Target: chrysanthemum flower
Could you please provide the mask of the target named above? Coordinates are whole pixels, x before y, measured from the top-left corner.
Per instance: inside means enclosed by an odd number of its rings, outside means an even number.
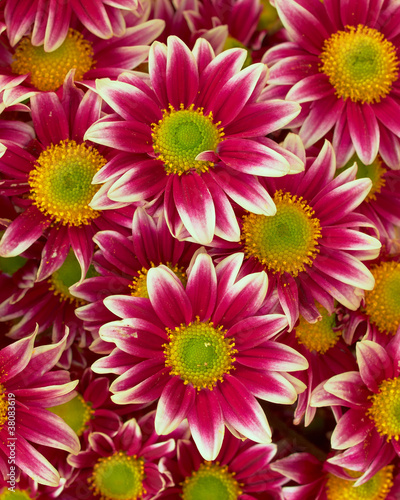
[[[80,448],[77,436],[61,418],[51,413],[48,408],[64,403],[74,397],[73,390],[78,382],[70,382],[69,372],[63,371],[51,371],[56,364],[64,349],[67,335],[57,344],[34,347],[36,332],[28,337],[15,342],[0,351],[0,470],[6,480],[9,469],[8,461],[10,454],[10,446],[14,445],[16,468],[22,470],[39,483],[54,486],[58,485],[60,478],[57,471],[32,443],[65,450],[76,454]],[[11,412],[14,419],[10,419]]]
[[[90,277],[71,287],[70,291],[75,297],[88,303],[76,311],[77,317],[84,321],[85,329],[89,330],[95,339],[90,348],[95,352],[103,354],[109,354],[114,346],[101,340],[98,335],[98,330],[104,324],[119,318],[106,308],[103,302],[106,296],[124,294],[139,297],[148,297],[146,283],[148,270],[158,265],[163,264],[172,269],[184,284],[187,279],[186,270],[194,253],[198,249],[198,245],[192,243],[179,241],[171,236],[162,213],[151,217],[143,208],[138,207],[134,214],[132,224],[132,234],[129,238],[115,231],[101,231],[95,235],[94,240],[99,249],[94,256],[94,264],[100,276]]]
[[[270,218],[256,212],[245,214],[242,219],[241,248],[247,257],[246,268],[251,271],[264,269],[268,272],[271,290],[277,290],[280,303],[288,317],[290,328],[294,326],[300,314],[311,323],[321,317],[314,303],[316,301],[333,314],[334,299],[352,309],[358,309],[364,290],[371,290],[374,285],[373,275],[361,261],[377,258],[381,245],[378,239],[364,233],[362,229],[371,227],[371,222],[364,216],[353,211],[365,198],[371,186],[370,179],[356,179],[356,165],[335,178],[336,170],[335,156],[331,145],[327,140],[316,158],[306,157],[296,136],[287,136],[286,147],[296,150],[306,163],[306,171],[280,179],[259,179],[261,183],[274,198],[277,209],[276,215]]]
[[[322,307],[317,304],[317,308],[321,316],[320,321],[310,324],[301,316],[292,332],[285,332],[276,339],[295,349],[307,359],[309,366],[306,370],[292,374],[305,384],[306,390],[299,395],[297,406],[294,413],[294,423],[299,425],[304,416],[304,425],[308,426],[313,420],[317,409],[310,405],[312,391],[322,382],[335,375],[357,369],[357,365],[352,353],[341,337],[341,329],[337,326],[336,313],[330,314]],[[341,416],[341,413],[335,413],[336,416]]]
[[[368,217],[378,231],[380,240],[387,253],[398,253],[400,250],[400,246],[396,232],[396,227],[400,226],[400,171],[389,170],[378,155],[370,165],[364,165],[355,154],[343,168],[345,169],[351,166],[356,162],[358,167],[356,178],[370,178],[372,182],[372,186],[370,191],[365,199],[358,209],[358,211]],[[338,169],[339,174],[343,169]]]
[[[345,470],[326,461],[322,463],[309,453],[296,453],[272,463],[271,468],[298,484],[298,486],[284,486],[283,493],[285,500],[342,500],[346,499],[359,500],[394,500],[400,491],[398,485],[394,484],[395,472],[394,465],[387,465],[381,469],[364,484],[355,486],[355,482],[359,474],[349,470]]]
[[[284,176],[291,168],[301,170],[302,164],[296,156],[284,150],[261,144],[257,139],[287,124],[300,110],[297,104],[279,100],[257,102],[265,85],[268,68],[260,62],[240,71],[247,53],[240,48],[226,51],[216,57],[209,43],[202,39],[198,40],[192,53],[177,37],[169,37],[167,46],[156,42],[151,47],[149,57],[150,87],[134,75],[121,75],[118,81],[96,80],[97,92],[117,114],[105,117],[90,127],[85,136],[89,140],[124,152],[116,155],[113,165],[103,167],[93,181],[100,183],[109,181],[107,190],[102,190],[90,205],[95,209],[110,206],[110,199],[118,203],[126,203],[149,201],[164,194],[164,210],[167,223],[173,235],[180,239],[191,239],[202,244],[209,244],[215,234],[228,241],[238,241],[239,230],[229,197],[244,208],[267,215],[275,214],[275,206],[265,189],[261,187],[256,176]]]
[[[302,104],[301,120],[294,125],[301,125],[299,134],[308,148],[333,128],[333,145],[337,154],[339,166],[345,164],[355,151],[364,164],[371,164],[379,151],[386,164],[397,170],[400,164],[400,131],[397,118],[400,111],[399,92],[400,88],[398,51],[400,46],[397,30],[400,19],[400,9],[395,1],[363,0],[356,2],[305,0],[276,0],[275,4],[281,20],[289,35],[291,41],[274,47],[265,55],[264,62],[271,66],[270,83],[279,87],[278,94]]]
[[[9,257],[21,254],[43,235],[47,238],[43,250],[37,279],[42,280],[48,277],[62,265],[71,246],[81,267],[82,279],[86,276],[91,261],[94,248],[92,237],[98,231],[117,227],[123,231],[122,226],[130,226],[133,207],[111,210],[103,212],[90,208],[89,203],[99,188],[91,184],[94,175],[106,163],[109,157],[107,151],[100,151],[82,139],[87,127],[99,117],[101,105],[99,97],[89,90],[85,95],[75,87],[69,78],[65,84],[63,100],[60,101],[56,94],[51,92],[37,94],[31,98],[32,116],[37,138],[34,149],[26,149],[10,142],[3,142],[7,149],[0,161],[0,170],[4,177],[0,185],[0,192],[13,197],[14,202],[20,207],[20,213],[9,225],[0,242],[0,256]]]
[[[186,289],[172,271],[163,265],[149,270],[147,276],[148,298],[119,296],[107,297],[104,302],[111,311],[122,319],[105,325],[99,330],[102,340],[115,343],[117,347],[110,355],[95,362],[91,369],[97,372],[114,372],[120,375],[111,385],[112,400],[118,404],[158,402],[155,426],[158,434],[167,434],[177,427],[183,419],[187,418],[195,442],[202,456],[208,460],[214,460],[221,448],[225,425],[237,436],[243,436],[260,443],[270,443],[271,432],[263,410],[255,397],[287,405],[293,403],[304,386],[285,372],[308,368],[304,357],[292,349],[269,339],[287,326],[285,315],[257,315],[267,292],[267,278],[264,272],[251,274],[237,281],[243,257],[240,253],[224,259],[215,269],[211,259],[206,253],[199,253],[191,264]]]
[[[130,419],[121,426],[117,434],[112,438],[107,434],[96,432],[89,434],[89,447],[74,456],[69,456],[68,460],[71,465],[79,470],[80,474],[68,485],[65,495],[76,493],[74,498],[79,498],[79,492],[85,491],[88,498],[102,498],[110,500],[118,499],[149,500],[165,488],[173,484],[170,471],[160,469],[158,463],[161,458],[170,458],[176,454],[176,439],[188,437],[187,425],[183,425],[171,435],[165,438],[157,435],[154,431],[154,411],[138,419]]]
[[[186,500],[201,498],[239,500],[255,500],[259,499],[270,500],[281,498],[281,485],[288,481],[282,475],[271,470],[270,463],[277,451],[277,446],[273,444],[257,444],[249,440],[239,440],[230,433],[226,431],[220,452],[214,461],[204,461],[193,442],[189,440],[177,440],[177,466],[170,469],[177,472],[173,475],[175,486],[166,489],[157,496],[157,500],[175,500],[179,498]]]
[[[85,435],[86,436],[91,432],[100,432],[104,433],[113,438],[117,433],[120,427],[121,419],[113,410],[119,408],[110,399],[111,394],[109,391],[109,380],[105,377],[97,377],[89,367],[82,372],[76,390],[77,394],[73,399],[60,405],[55,406],[48,409],[53,413],[60,416],[75,432],[78,437]]]
[[[399,300],[400,280],[400,258],[398,255],[391,258],[387,256],[379,259],[369,268],[375,279],[375,287],[370,291],[366,292],[360,308],[356,311],[341,310],[341,320],[344,330],[344,337],[347,343],[351,344],[361,337],[365,339],[380,343],[385,346],[400,329],[400,304]]]
[[[123,11],[136,10],[139,6],[138,0],[114,0],[110,3],[106,0],[85,1],[77,0],[69,0],[60,2],[59,0],[50,0],[45,3],[39,0],[5,0],[5,7],[4,11],[5,23],[10,41],[13,46],[25,35],[32,30],[33,45],[37,46],[43,44],[47,53],[58,48],[66,40],[72,14],[76,15],[79,20],[90,32],[103,39],[109,39],[114,36],[120,36],[124,34],[126,29]]]
[[[396,454],[400,456],[400,425],[398,415],[400,400],[400,361],[399,348],[400,332],[385,347],[368,340],[362,340],[356,344],[357,359],[359,370],[337,375],[322,383],[315,389],[311,399],[311,406],[342,406],[350,408],[338,421],[331,438],[332,448],[345,451],[329,459],[330,463],[363,473],[354,484],[358,485],[365,483],[381,469],[390,463]]]
[[[14,278],[13,288],[9,290],[9,295],[0,305],[0,322],[14,320],[7,336],[13,339],[20,339],[30,334],[37,324],[39,333],[51,328],[53,342],[59,342],[64,335],[66,325],[69,332],[66,348],[59,361],[59,366],[69,369],[73,358],[75,365],[85,363],[85,359],[80,354],[79,350],[88,346],[93,340],[91,335],[86,332],[83,327],[83,322],[76,317],[75,312],[77,307],[82,306],[85,302],[74,297],[69,291],[69,287],[80,280],[81,272],[79,264],[71,249],[64,262],[59,269],[55,271],[45,280],[36,283],[38,267],[37,261],[29,261]],[[89,269],[88,276],[95,274],[93,270]],[[1,258],[7,262],[8,258]],[[9,260],[19,258],[15,257]]]
[[[12,77],[22,79],[35,89],[42,91],[57,91],[62,85],[66,76],[71,69],[75,70],[74,79],[88,83],[102,77],[116,78],[123,71],[134,69],[147,59],[149,51],[149,44],[164,30],[164,22],[160,20],[153,20],[149,21],[138,19],[132,15],[130,24],[123,36],[113,37],[110,41],[105,41],[84,29],[72,19],[66,38],[60,47],[50,52],[45,49],[43,45],[36,45],[33,41],[33,36],[25,36],[14,48],[4,45],[0,49],[4,58],[3,63],[5,67],[0,70],[5,74],[4,79],[10,72]],[[16,91],[5,97],[5,104],[10,105],[11,98],[16,99]],[[26,78],[15,75],[24,75]]]

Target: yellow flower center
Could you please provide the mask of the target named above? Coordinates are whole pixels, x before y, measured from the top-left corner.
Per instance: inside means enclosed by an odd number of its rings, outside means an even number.
[[[368,410],[368,415],[373,421],[379,434],[382,436],[386,436],[388,441],[392,438],[399,439],[400,433],[400,379],[398,376],[397,378],[384,380],[379,387],[379,392],[371,396],[372,405]]]
[[[169,343],[164,345],[165,365],[171,368],[171,375],[178,375],[186,384],[190,384],[198,390],[205,388],[212,390],[218,381],[223,381],[224,375],[229,373],[234,368],[233,364],[236,360],[233,356],[237,351],[234,347],[234,339],[226,339],[221,327],[215,329],[212,322],[204,323],[198,320],[194,322],[176,327],[174,331],[167,329]]]
[[[94,466],[92,475],[88,480],[89,484],[95,495],[99,495],[102,500],[136,500],[141,499],[145,491],[143,487],[144,473],[144,460],[135,456],[127,456],[125,452],[120,451],[111,456],[100,458]]]
[[[384,467],[368,481],[362,485],[354,487],[354,481],[346,480],[330,474],[326,486],[326,490],[327,500],[385,500],[393,485],[393,465]],[[355,477],[359,477],[360,473],[356,473],[351,474],[353,471],[348,471],[349,473]]]
[[[395,334],[400,323],[400,263],[392,262],[384,262],[371,268],[371,272],[375,279],[375,285],[374,289],[365,293],[365,311],[371,322],[377,326],[381,331],[390,334]]]
[[[304,271],[306,265],[311,266],[318,252],[317,241],[321,236],[319,219],[313,217],[314,211],[302,197],[277,191],[274,197],[277,210],[276,216],[265,216],[252,213],[243,217],[242,241],[244,245],[244,250],[247,257],[254,257],[273,272],[287,272],[296,277],[300,271]]]
[[[320,70],[328,76],[330,82],[336,91],[336,95],[344,99],[350,98],[354,102],[369,103],[378,102],[391,92],[393,82],[397,80],[399,63],[396,53],[396,47],[390,42],[384,38],[383,34],[376,30],[363,25],[347,26],[345,31],[339,31],[331,35],[329,39],[324,42],[323,50],[320,56],[322,63]]]
[[[70,28],[67,37],[61,46],[57,49],[51,52],[45,52],[43,46],[33,46],[29,38],[25,36],[16,47],[11,68],[13,72],[20,75],[30,73],[30,79],[32,84],[38,89],[44,91],[55,91],[63,84],[65,77],[72,68],[76,68],[75,77],[76,81],[82,79],[83,75],[94,66],[92,44],[83,38],[82,34]]]
[[[147,279],[148,269],[143,267],[142,270],[138,271],[138,276],[134,277],[132,283],[128,286],[132,289],[131,296],[138,297],[149,298],[147,287]],[[177,265],[173,266],[169,263],[165,264],[179,279],[185,288],[187,281],[187,276],[183,268],[179,268]],[[155,267],[153,263],[151,267]]]
[[[88,224],[101,214],[88,206],[99,187],[91,184],[94,174],[107,162],[96,149],[83,143],[79,144],[71,140],[65,140],[56,145],[52,145],[42,152],[29,176],[29,182],[31,189],[31,197],[34,203],[42,213],[52,218],[54,222],[60,222],[65,225],[79,226],[83,224]]]
[[[92,418],[94,411],[90,402],[85,402],[84,398],[79,394],[68,402],[47,409],[62,418],[74,431],[80,437],[88,426],[88,421]]]
[[[371,179],[372,183],[372,187],[364,201],[368,202],[372,200],[376,200],[376,195],[380,193],[382,188],[386,183],[384,176],[387,170],[382,166],[382,162],[378,156],[375,159],[370,165],[366,165],[361,162],[357,155],[353,155],[353,157],[347,162],[345,166],[337,170],[337,176],[343,171],[350,167],[356,162],[358,167],[356,177],[358,179],[367,178]]]
[[[7,396],[5,388],[1,383],[0,386],[0,431],[1,431],[3,427],[7,422],[8,402]]]
[[[198,470],[192,473],[190,477],[186,478],[182,486],[182,496],[183,500],[237,500],[242,493],[240,485],[234,477],[234,474],[229,471],[227,466],[220,466],[219,463],[204,462],[200,466]]]
[[[164,163],[164,167],[167,174],[176,174],[180,175],[193,171],[200,173],[206,171],[213,166],[213,162],[196,160],[197,155],[202,152],[211,150],[214,151],[224,135],[222,127],[219,127],[220,122],[214,124],[212,112],[205,116],[202,108],[194,109],[194,104],[185,110],[182,104],[180,109],[176,110],[170,105],[168,111],[163,109],[163,118],[156,124],[152,123],[153,150],[156,154],[158,159]]]
[[[304,345],[309,351],[315,351],[321,354],[323,354],[336,344],[340,337],[341,332],[335,329],[335,314],[330,315],[321,305],[316,305],[322,317],[321,320],[311,324],[306,321],[301,316],[298,326],[296,327],[295,334],[299,343]]]
[[[3,491],[0,488],[0,500],[32,500],[33,497],[29,494],[29,490],[19,490],[17,489],[13,490],[9,490],[5,488]]]

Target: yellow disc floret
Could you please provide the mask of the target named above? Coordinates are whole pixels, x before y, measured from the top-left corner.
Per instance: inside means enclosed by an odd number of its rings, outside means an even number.
[[[383,34],[375,29],[362,25],[355,26],[347,26],[345,31],[339,31],[331,35],[329,39],[324,42],[323,50],[320,56],[322,63],[320,70],[328,76],[330,82],[335,89],[337,96],[345,99],[349,98],[354,102],[368,103],[379,102],[383,98],[388,95],[391,90],[393,82],[398,79],[399,61],[396,54],[396,47],[390,42],[384,38]]]
[[[78,80],[82,79],[83,75],[93,67],[93,51],[91,42],[85,40],[82,34],[70,28],[67,36],[65,40],[59,48],[51,52],[45,52],[43,46],[33,46],[29,37],[24,37],[16,47],[15,52],[11,66],[12,71],[17,74],[23,74],[30,73],[30,82],[38,89],[44,91],[55,91],[62,85],[66,76],[71,69],[75,68],[75,79]]]
[[[5,389],[3,385],[1,383],[0,385],[0,431],[6,423],[7,422],[8,402]]]
[[[393,485],[393,466],[385,466],[367,482],[359,486],[354,486],[354,481],[345,479],[329,474],[326,486],[326,492],[327,500],[385,500]],[[362,474],[347,471],[356,477]]]
[[[33,497],[30,494],[30,490],[8,489],[6,488],[2,491],[0,487],[0,500],[32,500]]]
[[[170,105],[168,111],[163,109],[163,118],[156,124],[152,123],[153,149],[158,159],[162,161],[167,174],[176,174],[180,175],[194,171],[199,173],[207,171],[214,164],[209,161],[196,160],[197,155],[205,151],[214,151],[224,135],[220,122],[214,124],[212,112],[207,115],[203,115],[203,108],[194,109],[192,104],[187,110],[181,105],[180,109],[176,110]]]
[[[198,470],[194,472],[190,477],[186,478],[182,486],[182,496],[183,500],[237,500],[242,493],[240,486],[233,473],[229,471],[227,466],[220,466],[219,463],[204,462],[200,466]]]
[[[400,324],[400,263],[394,262],[384,262],[371,268],[371,272],[375,279],[375,285],[374,289],[365,293],[365,311],[371,322],[377,326],[381,331],[390,334],[395,334]]]
[[[192,323],[176,327],[174,331],[167,329],[169,343],[164,345],[165,365],[172,368],[170,374],[179,376],[186,384],[190,384],[199,390],[205,388],[212,390],[218,381],[223,381],[223,377],[234,368],[233,364],[236,360],[233,355],[238,352],[234,347],[234,340],[226,338],[222,327],[215,328],[212,322],[203,323],[197,319]]]
[[[300,317],[300,321],[295,330],[295,335],[299,343],[304,345],[309,351],[315,351],[320,354],[323,354],[336,344],[341,334],[340,330],[335,329],[335,314],[330,315],[321,305],[316,305],[321,315],[321,319],[314,323],[308,323],[304,318]]]
[[[82,396],[79,394],[71,400],[63,404],[48,408],[48,410],[62,418],[74,431],[80,437],[88,426],[88,423],[94,414],[94,410],[92,410],[92,405],[90,402],[86,402]]]
[[[371,396],[372,405],[368,410],[368,416],[372,419],[379,434],[386,437],[388,441],[392,438],[396,439],[398,442],[400,435],[400,377],[390,379],[386,379],[380,384],[378,393]]]
[[[255,214],[250,214],[243,217],[242,240],[246,257],[254,257],[273,272],[287,272],[296,277],[300,271],[304,271],[306,265],[311,266],[318,252],[318,240],[321,236],[319,219],[313,217],[314,212],[304,199],[278,190],[274,196],[277,212],[275,216],[267,216]]]
[[[135,297],[149,298],[147,287],[147,279],[148,269],[144,267],[138,271],[138,276],[134,277],[132,282],[129,286],[132,290],[131,295]],[[169,263],[165,264],[179,279],[185,288],[187,281],[187,276],[183,268],[179,268],[177,265],[173,266]],[[155,267],[153,263],[151,267]]]
[[[369,202],[372,200],[376,200],[376,195],[380,193],[382,188],[384,187],[386,183],[385,174],[387,169],[382,166],[382,161],[378,155],[373,162],[369,165],[365,165],[358,157],[357,155],[353,155],[353,157],[347,162],[345,166],[337,170],[338,175],[343,171],[350,167],[352,167],[355,162],[357,163],[357,172],[356,177],[357,179],[368,178],[372,180],[372,186],[369,192],[364,201],[365,202]]]
[[[51,218],[55,222],[59,222],[65,225],[79,226],[83,224],[88,224],[101,213],[88,206],[99,187],[92,184],[93,175],[107,162],[96,149],[83,143],[79,144],[71,140],[65,140],[56,145],[52,145],[42,152],[37,160],[35,167],[29,174],[29,182],[31,189],[31,198],[40,211]]]
[[[143,485],[144,476],[144,460],[135,456],[127,456],[125,452],[120,451],[111,456],[100,458],[94,466],[92,475],[88,480],[89,484],[95,495],[99,495],[101,500],[140,500],[145,492]]]

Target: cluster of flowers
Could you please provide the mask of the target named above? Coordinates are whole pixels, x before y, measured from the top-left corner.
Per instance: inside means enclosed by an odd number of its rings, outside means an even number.
[[[398,0],[45,0],[0,0],[0,478],[0,500],[16,499],[111,500],[279,500],[400,499],[400,6]]]

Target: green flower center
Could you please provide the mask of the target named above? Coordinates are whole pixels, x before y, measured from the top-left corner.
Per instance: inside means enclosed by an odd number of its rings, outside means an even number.
[[[88,426],[87,424],[92,417],[94,412],[90,402],[86,402],[82,396],[79,394],[68,402],[54,407],[48,408],[48,410],[62,418],[74,431],[80,437]]]
[[[48,280],[49,288],[55,296],[59,296],[60,302],[67,300],[72,304],[79,306],[85,304],[84,301],[75,297],[70,293],[69,288],[80,280],[81,276],[81,269],[78,261],[72,249],[70,250],[64,262],[60,268],[52,274]],[[98,275],[93,266],[91,265],[85,278],[93,277]]]
[[[214,124],[213,119],[212,112],[205,116],[202,108],[193,109],[195,105],[191,105],[188,109],[184,109],[182,104],[180,110],[176,110],[170,105],[168,111],[163,109],[163,118],[156,124],[152,123],[153,150],[156,154],[158,159],[164,163],[164,167],[167,174],[176,174],[181,175],[190,171],[205,172],[213,166],[213,162],[196,160],[197,155],[202,152],[211,150],[214,151],[224,135],[222,127],[219,127],[220,122]]]
[[[243,45],[240,41],[233,37],[229,35],[226,40],[223,49],[224,51],[230,49],[234,48],[238,48],[245,49],[247,53],[247,56],[243,65],[243,68],[250,66],[252,63],[251,51],[247,49],[245,45]]]
[[[334,329],[335,327],[335,314],[329,315],[327,311],[321,306],[317,304],[317,307],[322,317],[321,321],[311,324],[306,321],[301,316],[298,326],[296,327],[295,334],[299,343],[304,345],[309,351],[315,351],[320,354],[323,354],[336,344],[341,334],[341,332]]]
[[[371,322],[377,326],[381,331],[390,334],[395,334],[400,323],[400,263],[392,262],[384,262],[379,265],[372,267],[371,271],[375,279],[375,285],[374,289],[365,293],[365,311]]]
[[[3,427],[7,422],[8,402],[7,396],[5,388],[1,383],[0,386],[0,431],[1,431]]]
[[[353,157],[347,162],[345,166],[337,170],[337,174],[339,174],[343,171],[350,167],[356,162],[358,167],[356,177],[358,179],[367,178],[371,179],[372,183],[372,187],[364,201],[368,202],[372,200],[376,200],[376,194],[379,194],[382,188],[386,182],[384,175],[387,171],[382,165],[382,163],[378,155],[375,159],[372,164],[368,165],[363,164],[357,155],[353,155]]]
[[[16,489],[12,491],[5,489],[4,491],[0,493],[0,500],[31,500],[36,497],[34,497],[30,496],[29,491],[28,489],[26,493],[25,490],[20,490]]]
[[[305,265],[311,266],[318,252],[317,241],[321,236],[319,219],[313,217],[315,211],[301,198],[278,190],[273,197],[278,211],[275,216],[266,216],[251,213],[243,217],[242,241],[244,245],[244,250],[247,257],[254,257],[273,272],[287,272],[294,276],[305,269]]]
[[[194,472],[190,477],[186,478],[182,486],[182,496],[183,500],[236,500],[242,494],[239,483],[235,479],[233,474],[229,472],[227,466],[222,467],[217,463],[204,462],[200,466],[198,470]]]
[[[62,85],[67,74],[72,68],[76,68],[75,77],[76,81],[82,79],[83,75],[93,67],[93,51],[91,42],[84,39],[83,35],[73,29],[69,29],[68,34],[65,40],[59,48],[51,52],[45,52],[43,46],[33,46],[28,37],[24,37],[15,48],[15,52],[11,66],[13,72],[20,75],[30,73],[30,79],[32,84],[38,89],[42,91],[55,91]]]
[[[0,257],[0,271],[11,276],[21,268],[24,266],[27,261],[28,260],[20,256],[16,256],[14,257]]]
[[[386,436],[388,441],[392,438],[399,439],[400,433],[400,379],[398,376],[397,378],[384,380],[379,387],[379,392],[371,396],[372,405],[368,410],[368,414],[375,424],[377,431],[381,436]]]
[[[327,500],[385,500],[393,485],[393,465],[384,467],[368,481],[362,485],[354,487],[354,481],[346,480],[330,474],[326,485],[326,490]],[[361,474],[348,471],[352,475],[357,477]]]
[[[31,198],[40,211],[51,218],[56,222],[60,222],[65,225],[79,226],[83,224],[88,224],[101,214],[88,206],[99,187],[91,184],[94,174],[107,162],[92,146],[88,146],[84,143],[78,145],[75,141],[65,140],[56,145],[52,145],[42,152],[29,176],[29,182],[31,189]]]
[[[136,297],[149,298],[147,287],[147,279],[148,269],[143,267],[142,270],[138,271],[138,276],[134,277],[132,282],[129,286],[132,290],[131,295]],[[165,264],[179,279],[184,287],[186,287],[187,280],[187,276],[183,268],[179,268],[177,265],[173,266],[169,263]],[[151,267],[155,267],[153,263]]]
[[[140,499],[145,491],[143,487],[144,473],[144,460],[135,456],[128,456],[123,452],[120,451],[111,456],[100,458],[95,465],[93,471],[92,475],[88,480],[89,484],[95,495],[100,495],[102,500],[135,500]]]
[[[177,327],[172,331],[167,329],[170,342],[164,345],[165,365],[171,368],[171,375],[178,375],[186,384],[190,384],[199,390],[205,388],[212,390],[218,381],[223,381],[223,376],[234,369],[233,364],[236,360],[233,356],[237,351],[234,347],[234,340],[225,338],[225,332],[222,331],[222,327],[214,328],[213,323],[202,323],[197,318],[195,322]]]
[[[363,25],[347,26],[345,31],[339,31],[331,35],[329,39],[324,42],[323,50],[320,56],[322,63],[320,70],[328,76],[330,82],[335,89],[337,96],[345,99],[349,98],[354,102],[369,103],[378,102],[391,92],[392,83],[397,80],[399,64],[395,46],[384,38],[383,34],[376,30]]]

